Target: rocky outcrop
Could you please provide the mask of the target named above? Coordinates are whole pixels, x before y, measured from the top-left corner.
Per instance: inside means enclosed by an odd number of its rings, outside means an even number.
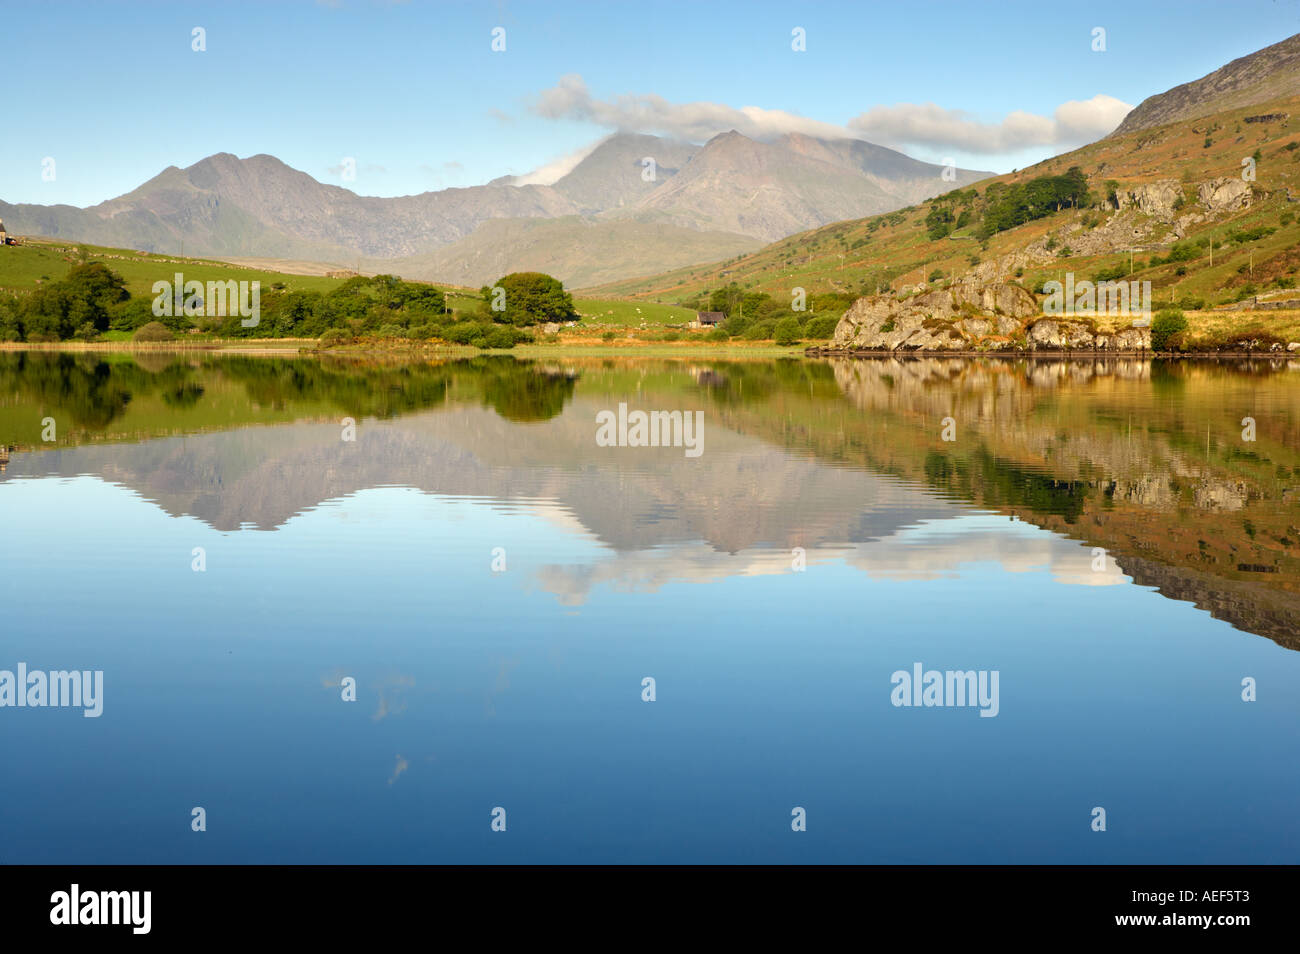
[[[1030,349],[1037,351],[1116,351],[1129,352],[1151,350],[1150,328],[1126,328],[1113,333],[1097,333],[1091,324],[1085,321],[1054,318],[1042,318],[1032,323],[1026,332]]]
[[[1043,317],[1039,304],[1031,293],[1015,283],[981,284],[967,282],[902,300],[888,295],[859,298],[841,318],[829,348],[813,350],[835,353],[876,352],[957,352],[1019,350],[1073,352],[1080,351],[1133,352],[1150,350],[1150,328],[1127,328],[1113,333],[1097,332],[1089,320]]]
[[[1250,208],[1252,191],[1249,183],[1239,178],[1220,177],[1201,183],[1198,187],[1198,200],[1212,213],[1227,212]]]
[[[1117,192],[1118,211],[1135,208],[1139,211],[1164,221],[1171,221],[1174,216],[1176,204],[1182,196],[1182,189],[1177,179],[1163,179],[1155,182],[1136,185]]]
[[[990,336],[1006,337],[1020,332],[1024,319],[1039,313],[1038,305],[1032,294],[1020,286],[1008,283],[980,284],[966,282],[904,299],[887,296],[871,296],[858,299],[839,321],[832,343],[832,351],[969,351],[980,339]]]

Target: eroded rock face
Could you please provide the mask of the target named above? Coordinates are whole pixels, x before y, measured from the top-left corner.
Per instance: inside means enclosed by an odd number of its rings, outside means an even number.
[[[1198,200],[1212,213],[1238,210],[1248,208],[1251,202],[1252,190],[1248,182],[1238,178],[1219,177],[1200,184],[1198,188]]]
[[[1164,221],[1172,221],[1175,211],[1174,206],[1182,196],[1182,189],[1177,179],[1164,179],[1154,182],[1137,185],[1118,192],[1117,197],[1120,212],[1129,208],[1136,208],[1140,211]]]
[[[1019,285],[965,283],[901,300],[888,295],[859,298],[840,320],[830,346],[833,351],[935,352],[984,350],[999,351],[1017,347],[1037,351],[1141,351],[1150,349],[1150,328],[1128,328],[1112,333],[1097,333],[1088,321],[1043,316],[1035,297]]]
[[[1028,330],[1028,339],[1030,347],[1036,350],[1091,350],[1094,345],[1095,337],[1089,327],[1083,322],[1046,318],[1034,322]]]
[[[1020,330],[1024,319],[1038,313],[1038,305],[1032,294],[1018,285],[959,283],[949,288],[925,293],[903,300],[888,296],[871,296],[858,299],[839,321],[831,346],[837,350],[924,351],[950,351],[969,350],[985,335],[1012,335]]]
[[[1027,330],[1028,345],[1033,351],[1141,351],[1150,349],[1150,328],[1128,328],[1112,333],[1096,333],[1089,323],[1077,320],[1050,318],[1043,318],[1032,323]]]

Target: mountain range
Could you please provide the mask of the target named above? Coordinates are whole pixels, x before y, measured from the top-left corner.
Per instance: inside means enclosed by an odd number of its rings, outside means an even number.
[[[844,296],[928,292],[947,281],[1018,282],[1029,290],[1068,271],[1091,278],[1106,271],[1152,282],[1153,296],[1192,308],[1243,301],[1268,288],[1295,289],[1300,279],[1300,34],[1296,35],[1229,63],[1207,75],[1143,100],[1111,134],[1093,143],[985,181],[947,200],[937,198],[883,215],[844,220],[784,238],[739,258],[605,283],[586,290],[594,295],[688,304],[729,284],[789,301],[790,288]],[[982,235],[979,229],[991,189],[1022,186],[1040,177],[1064,175],[1073,166],[1083,172],[1097,201],[1090,210],[1062,207],[1009,228]],[[936,236],[927,218],[937,204],[968,215],[966,223]]]
[[[643,134],[618,133],[605,138],[569,172],[550,184],[525,183],[508,176],[483,185],[389,198],[365,196],[317,180],[269,155],[214,154],[184,169],[172,165],[131,192],[89,208],[0,203],[0,214],[10,231],[150,251],[179,251],[213,257],[304,259],[473,286],[494,280],[506,271],[541,267],[572,285],[607,281],[736,256],[791,234],[843,219],[888,212],[991,174],[958,169],[945,180],[941,167],[865,141],[820,139],[794,134],[763,143],[731,130],[698,145]]]

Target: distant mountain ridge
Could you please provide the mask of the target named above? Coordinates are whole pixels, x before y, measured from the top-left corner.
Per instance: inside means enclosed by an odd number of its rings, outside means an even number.
[[[595,228],[567,229],[565,240],[578,243],[559,256],[562,280],[580,275],[608,280],[681,266],[689,261],[716,261],[783,236],[845,218],[890,211],[989,174],[962,170],[945,180],[940,167],[867,142],[787,136],[774,142],[758,142],[732,130],[700,146],[643,134],[619,133],[605,139],[563,177],[551,184],[519,184],[511,177],[484,185],[389,198],[366,196],[319,181],[269,155],[214,154],[184,169],[171,166],[129,193],[85,209],[0,202],[0,214],[11,231],[151,251],[185,251],[197,255],[307,259],[348,264],[358,261],[417,263],[424,278],[475,283],[490,279],[495,268],[512,268],[518,248],[509,244],[516,236],[536,251],[537,230],[522,227],[528,220],[584,218]],[[627,244],[639,234],[644,245],[616,269],[598,267],[611,234]],[[490,268],[483,254],[489,242],[506,243],[492,248]]]

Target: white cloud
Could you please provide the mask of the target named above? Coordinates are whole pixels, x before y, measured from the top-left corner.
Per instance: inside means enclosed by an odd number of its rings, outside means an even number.
[[[754,139],[771,139],[792,131],[825,138],[845,138],[851,134],[844,127],[780,111],[753,106],[737,107],[708,102],[672,103],[655,94],[624,94],[609,102],[594,98],[580,75],[570,74],[562,77],[555,86],[543,91],[531,108],[534,113],[545,118],[578,120],[617,130],[658,134],[681,140],[699,142],[732,129]]]
[[[584,146],[573,152],[556,159],[526,174],[514,178],[513,184],[520,186],[532,184],[543,185],[551,185],[568,173],[600,145],[603,139]]]
[[[1133,107],[1110,96],[1099,94],[1086,101],[1069,101],[1058,106],[1051,118],[1019,110],[1009,113],[1000,122],[983,122],[963,110],[948,109],[932,103],[874,107],[849,121],[848,126],[856,134],[881,144],[897,146],[916,145],[982,154],[1004,154],[1031,147],[1082,145],[1100,138],[1113,130]]]
[[[626,94],[607,101],[593,97],[580,74],[562,76],[555,86],[541,92],[530,109],[543,118],[583,121],[614,130],[657,134],[697,143],[732,128],[754,139],[771,139],[793,132],[824,138],[865,138],[884,145],[934,147],[975,154],[1006,154],[1030,147],[1083,145],[1111,132],[1133,106],[1101,93],[1088,100],[1063,102],[1050,117],[1017,110],[996,122],[983,122],[965,111],[945,108],[933,103],[873,107],[842,126],[783,111],[753,106],[736,107],[712,102],[672,103],[655,94]]]

